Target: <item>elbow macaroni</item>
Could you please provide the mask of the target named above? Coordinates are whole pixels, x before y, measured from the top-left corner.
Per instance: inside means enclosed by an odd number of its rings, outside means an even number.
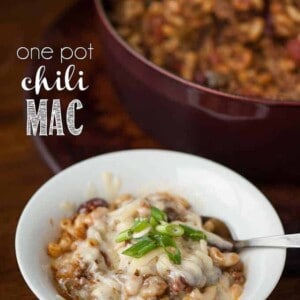
[[[136,217],[144,217],[151,213],[149,207],[156,206],[170,213],[169,218],[178,218],[174,221],[201,229],[202,220],[190,207],[186,200],[178,196],[165,193],[156,193],[140,198],[136,198],[130,195],[120,196],[107,207],[97,206],[91,208],[91,203],[89,203],[89,210],[82,210],[70,218],[63,219],[60,223],[61,234],[57,240],[48,244],[48,253],[52,260],[52,267],[53,275],[62,296],[68,299],[93,299],[97,300],[116,299],[126,299],[130,300],[139,299],[188,300],[237,300],[242,293],[245,280],[242,263],[238,254],[233,252],[223,253],[216,247],[210,247],[204,239],[199,242],[177,238],[177,243],[182,255],[182,261],[180,265],[174,265],[161,249],[157,249],[138,259],[123,255],[122,251],[128,247],[128,242],[116,243],[115,238],[119,232],[133,222]],[[214,231],[214,227],[204,226],[206,230]],[[214,224],[213,220],[208,220],[209,224]]]

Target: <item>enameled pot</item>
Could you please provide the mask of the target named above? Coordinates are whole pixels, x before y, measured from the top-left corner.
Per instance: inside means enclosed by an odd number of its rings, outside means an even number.
[[[146,132],[171,149],[194,153],[217,161],[227,165],[248,177],[263,180],[300,181],[300,102],[267,100],[243,97],[214,90],[185,80],[158,67],[134,51],[126,42],[121,39],[112,26],[108,19],[101,1],[95,0],[95,4],[99,18],[99,26],[101,30],[104,51],[105,51],[108,70],[123,103],[132,117]]]

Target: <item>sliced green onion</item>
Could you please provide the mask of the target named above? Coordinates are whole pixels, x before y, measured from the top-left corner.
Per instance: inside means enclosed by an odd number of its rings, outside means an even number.
[[[167,216],[165,212],[155,207],[151,207],[151,216],[148,218],[141,218],[135,219],[134,223],[130,229],[121,232],[116,239],[116,242],[121,242],[130,240],[134,240],[137,242],[122,252],[122,254],[136,258],[140,258],[149,252],[157,248],[162,247],[171,261],[175,264],[181,264],[181,253],[173,237],[178,237],[182,236],[197,242],[202,239],[207,239],[206,235],[201,231],[182,224],[168,223],[167,220]]]
[[[179,249],[176,244],[176,243],[173,238],[167,235],[156,235],[155,238],[159,243],[161,247],[163,247],[169,258],[174,264],[181,264],[181,254]]]
[[[146,228],[151,226],[147,219],[136,219],[133,226],[132,226],[131,230],[136,233],[139,232],[143,231],[145,228],[146,230]]]
[[[151,231],[152,227],[150,226],[148,227],[147,227],[143,230],[138,232],[134,232],[132,237],[135,239],[138,239],[144,236],[149,235],[147,234]]]
[[[184,230],[180,225],[176,224],[171,224],[165,223],[167,224],[163,224],[156,226],[156,231],[160,233],[165,234],[176,237],[182,236],[184,234]]]
[[[143,237],[136,243],[121,253],[135,258],[139,258],[143,256],[149,252],[159,247],[159,244],[154,240],[149,237]]]
[[[155,228],[156,225],[158,225],[158,223],[155,219],[155,218],[151,216],[150,219],[150,221],[149,222],[152,227]]]
[[[167,217],[166,213],[159,209],[155,207],[151,207],[151,217],[153,217],[159,224],[162,221],[167,221]]]
[[[202,239],[207,240],[207,238],[205,234],[201,231],[190,227],[182,224],[179,225],[183,228],[184,232],[183,236],[194,241],[200,241]]]
[[[126,241],[131,239],[133,234],[133,231],[130,229],[126,230],[125,230],[120,233],[117,237],[115,241],[119,243],[120,242]]]

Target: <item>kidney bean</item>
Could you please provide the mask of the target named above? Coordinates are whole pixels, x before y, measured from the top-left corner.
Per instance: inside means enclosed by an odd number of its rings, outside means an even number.
[[[298,38],[297,38],[289,41],[286,46],[289,54],[292,59],[299,64],[300,64],[300,39]]]
[[[100,207],[108,207],[108,205],[107,201],[101,198],[92,198],[79,206],[77,210],[77,213],[89,213],[95,209],[95,208]]]
[[[161,15],[151,15],[147,18],[145,19],[144,28],[145,28],[147,33],[153,38],[156,43],[158,43],[162,42],[164,37],[163,33],[162,28],[164,21],[164,17]]]
[[[180,216],[178,212],[173,208],[171,207],[167,207],[165,210],[165,211],[167,215],[168,221],[170,222],[178,220],[180,220]]]

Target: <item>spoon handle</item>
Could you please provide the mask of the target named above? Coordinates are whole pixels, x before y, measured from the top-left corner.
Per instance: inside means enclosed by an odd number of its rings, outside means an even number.
[[[237,248],[255,247],[282,248],[300,248],[300,233],[295,234],[281,235],[276,236],[264,237],[250,239],[246,240],[236,241],[233,245]]]

